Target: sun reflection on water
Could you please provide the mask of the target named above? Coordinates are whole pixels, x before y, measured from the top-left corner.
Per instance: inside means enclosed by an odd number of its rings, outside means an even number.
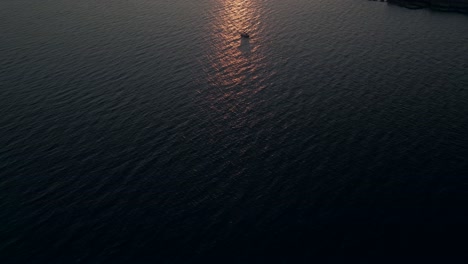
[[[201,116],[210,122],[211,135],[210,140],[225,140],[230,137],[229,141],[236,142],[241,138],[239,131],[256,125],[265,115],[259,116],[261,106],[265,100],[258,94],[267,87],[270,74],[268,70],[266,57],[260,36],[263,32],[262,17],[262,1],[250,0],[212,0],[212,8],[209,12],[206,54],[200,60],[205,72],[203,83],[198,91],[201,101]],[[241,37],[240,32],[248,32],[250,36],[249,40]]]
[[[229,88],[241,84],[245,84],[252,78],[256,68],[258,66],[259,54],[256,54],[255,36],[259,28],[260,18],[257,8],[258,4],[254,3],[250,0],[226,0],[219,2],[220,7],[215,14],[215,18],[212,24],[211,33],[211,39],[212,47],[208,59],[210,63],[210,73],[209,80],[212,85],[222,88]],[[252,39],[247,39],[239,37],[241,32],[247,32],[251,35]]]

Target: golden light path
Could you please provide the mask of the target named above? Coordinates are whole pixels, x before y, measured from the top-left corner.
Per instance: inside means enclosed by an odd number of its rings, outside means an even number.
[[[256,122],[252,114],[263,100],[259,98],[258,93],[267,87],[268,73],[265,66],[266,61],[260,36],[262,29],[262,1],[254,0],[212,0],[209,27],[209,39],[206,53],[200,62],[204,65],[205,73],[205,87],[198,91],[203,100],[203,113],[208,116],[213,128],[212,140],[222,140],[224,135],[238,129],[251,127]],[[244,31],[250,33],[251,39],[242,39],[240,33]],[[232,132],[232,142],[238,140],[240,135]]]
[[[244,82],[252,74],[253,68],[257,66],[255,61],[259,58],[255,48],[255,39],[260,23],[260,17],[257,9],[258,3],[254,0],[223,0],[225,1],[216,0],[219,6],[215,12],[215,18],[211,27],[213,45],[211,54],[209,54],[209,60],[214,74],[210,75],[210,80],[216,87],[229,87]],[[251,34],[252,39],[240,39],[240,32],[247,32]]]

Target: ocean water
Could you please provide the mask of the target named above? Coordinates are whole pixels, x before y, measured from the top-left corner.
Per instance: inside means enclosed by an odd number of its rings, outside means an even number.
[[[0,0],[0,263],[119,263],[196,262],[208,257],[224,261],[262,259],[309,260],[331,256],[425,256],[443,254],[454,256],[463,252],[463,240],[467,213],[468,159],[468,15],[407,9],[363,0],[110,0]],[[250,32],[251,39],[239,39],[242,31]]]

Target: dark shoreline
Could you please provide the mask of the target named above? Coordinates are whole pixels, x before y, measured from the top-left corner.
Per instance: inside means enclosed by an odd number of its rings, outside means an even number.
[[[388,4],[393,4],[405,7],[411,9],[415,9],[428,8],[432,10],[446,12],[456,12],[466,14],[468,14],[468,0],[387,0]]]

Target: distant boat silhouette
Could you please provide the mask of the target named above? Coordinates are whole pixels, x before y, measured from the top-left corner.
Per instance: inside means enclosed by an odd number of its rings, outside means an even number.
[[[244,32],[240,34],[241,36],[241,38],[250,38],[250,35],[248,33]]]

